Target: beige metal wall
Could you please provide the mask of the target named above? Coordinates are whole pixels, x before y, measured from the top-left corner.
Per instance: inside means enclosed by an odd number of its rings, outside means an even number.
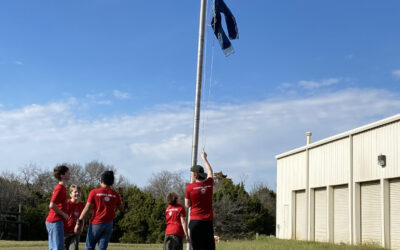
[[[380,205],[380,222],[381,232],[373,236],[376,242],[381,242],[382,246],[399,247],[391,232],[393,231],[391,223],[394,211],[390,206],[394,199],[393,196],[389,197],[392,179],[400,177],[400,114],[388,118],[302,147],[277,156],[277,238],[293,238],[293,224],[292,219],[294,215],[293,204],[294,191],[305,190],[307,200],[308,240],[314,240],[315,232],[315,201],[311,195],[316,188],[326,188],[333,191],[328,192],[327,204],[328,208],[328,237],[330,242],[347,242],[357,244],[367,238],[365,227],[362,223],[362,217],[366,218],[369,216],[363,216],[362,210],[367,200],[363,200],[361,193],[363,186],[365,189],[366,182],[379,181],[379,198],[374,202]],[[344,184],[348,186],[348,199],[341,202],[348,202],[348,230],[346,234],[341,239],[337,233],[337,226],[338,222],[333,215],[338,210],[333,197],[335,186]],[[386,167],[378,166],[377,157],[382,154],[386,156]],[[400,190],[394,188],[393,192],[400,192]],[[346,226],[340,223],[341,227]],[[396,219],[400,218],[397,214]]]
[[[389,124],[358,134],[354,135],[353,140],[354,150],[353,148],[354,180],[356,182],[375,180],[383,178],[392,178],[400,176],[400,163],[399,165],[400,149],[399,145],[400,139],[400,122]],[[386,155],[386,167],[382,168],[377,163],[377,157],[381,154]]]
[[[302,190],[306,189],[306,155],[304,151],[279,160],[278,159],[277,180],[277,192],[280,197],[277,201],[277,212],[276,216],[277,224],[277,237],[281,238],[288,239],[292,238],[292,209],[294,208],[292,203],[293,195],[293,191],[298,190]]]
[[[310,188],[327,186],[328,185],[337,185],[344,184],[348,183],[349,179],[350,157],[350,148],[349,137],[339,140],[313,148],[309,150],[309,174]]]

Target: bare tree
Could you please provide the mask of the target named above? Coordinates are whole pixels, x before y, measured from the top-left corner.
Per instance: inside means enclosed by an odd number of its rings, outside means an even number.
[[[180,198],[181,203],[183,199],[185,194],[185,183],[182,177],[182,174],[178,173],[175,173],[165,170],[158,173],[152,175],[152,176],[149,180],[149,185],[144,188],[144,191],[148,193],[153,197],[157,199],[162,199],[164,200],[168,193],[172,191],[176,192]]]
[[[39,174],[43,171],[33,163],[30,163],[27,167],[23,168],[20,169],[20,175],[23,182],[29,190],[31,190],[34,183]]]
[[[108,170],[113,171],[115,175],[117,171],[116,171],[115,167],[114,167],[110,165],[105,165],[101,162],[97,161],[91,161],[85,165],[86,179],[85,183],[88,185],[95,186],[99,185],[101,175],[104,171]]]
[[[132,185],[129,180],[124,177],[125,176],[119,175],[118,178],[116,178],[114,186],[117,188],[124,188],[132,186]]]
[[[23,201],[26,196],[26,191],[21,183],[19,177],[12,173],[3,172],[0,178],[0,211],[9,211],[17,208],[19,203]]]
[[[39,190],[45,193],[47,193],[52,192],[55,186],[57,185],[58,181],[53,175],[53,173],[49,171],[42,171],[37,177],[34,184],[35,189]]]
[[[87,181],[88,179],[88,175],[84,168],[81,165],[77,164],[66,164],[66,166],[68,166],[70,174],[70,178],[69,182],[70,184],[83,185],[88,185]]]

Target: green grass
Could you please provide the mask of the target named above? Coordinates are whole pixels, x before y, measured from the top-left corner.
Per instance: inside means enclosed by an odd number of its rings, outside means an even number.
[[[343,245],[335,245],[326,243],[322,243],[303,241],[283,240],[270,237],[261,237],[257,240],[250,240],[246,241],[242,240],[223,242],[217,243],[217,250],[271,250],[269,249],[280,250],[324,249],[341,250],[356,250],[360,249],[367,250],[383,249],[376,246],[370,245],[355,246]],[[5,249],[16,250],[20,249],[39,250],[47,249],[47,241],[27,241],[23,242],[13,241],[0,241],[0,249]],[[128,244],[110,243],[108,249],[113,250],[141,249],[148,250],[159,250],[163,248],[161,244]],[[81,242],[80,249],[84,249],[84,243]],[[186,249],[185,245],[184,249]]]

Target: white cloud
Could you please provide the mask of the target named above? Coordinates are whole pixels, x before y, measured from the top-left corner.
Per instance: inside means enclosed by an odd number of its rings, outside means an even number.
[[[133,116],[106,117],[98,120],[81,120],[74,115],[74,110],[77,106],[72,100],[64,103],[51,103],[47,105],[31,105],[15,110],[0,110],[0,145],[1,149],[0,154],[0,170],[16,170],[31,163],[48,168],[62,162],[71,162],[84,164],[92,160],[98,160],[115,166],[119,172],[140,186],[145,185],[151,174],[163,170],[180,170],[190,172],[193,111],[190,105],[166,105],[162,112],[158,108],[151,112]],[[200,147],[205,144],[211,164],[215,171],[222,171],[237,181],[247,177],[248,186],[257,181],[262,181],[273,187],[276,183],[276,155],[304,145],[306,141],[305,131],[313,131],[313,141],[333,135],[400,112],[400,100],[399,95],[389,91],[373,89],[348,89],[340,92],[306,98],[287,100],[268,100],[238,105],[209,105],[208,110],[203,110],[200,134]]]
[[[298,83],[299,86],[309,90],[314,89],[315,89],[332,85],[339,83],[342,80],[339,78],[331,78],[327,79],[324,79],[320,81],[309,81],[303,80]]]
[[[118,90],[114,90],[113,93],[114,97],[116,97],[118,99],[130,99],[130,94],[125,92],[122,92]]]
[[[398,70],[393,70],[392,73],[392,75],[398,79],[400,79],[400,69],[396,69]]]
[[[283,90],[291,88],[295,85],[294,84],[287,82],[283,82],[285,83],[281,83],[278,87],[278,89]]]
[[[14,61],[14,64],[17,65],[23,65],[23,62],[19,61]]]
[[[105,99],[105,95],[102,93],[96,93],[94,94],[86,94],[86,97],[91,103],[96,104],[105,105],[109,105],[113,103],[109,100]]]

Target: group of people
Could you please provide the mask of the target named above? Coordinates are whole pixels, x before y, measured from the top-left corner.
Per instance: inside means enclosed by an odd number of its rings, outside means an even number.
[[[94,250],[97,244],[99,250],[106,250],[112,233],[115,209],[124,210],[122,190],[119,194],[111,188],[114,182],[114,173],[110,171],[102,172],[100,180],[100,187],[90,191],[86,205],[80,201],[81,191],[79,185],[70,185],[69,190],[70,199],[68,201],[66,187],[70,177],[68,166],[62,165],[54,168],[54,177],[58,180],[58,184],[55,188],[49,204],[49,213],[46,219],[46,226],[48,233],[49,250],[77,250],[84,224],[85,217],[92,211],[92,216],[89,222],[86,238],[86,250]],[[191,243],[193,250],[215,250],[213,223],[213,208],[212,203],[214,179],[212,169],[207,159],[207,155],[203,150],[201,154],[207,173],[201,165],[192,166],[191,171],[192,182],[186,186],[185,205],[190,212],[189,226],[187,224],[185,207],[178,203],[178,195],[172,191],[166,198],[168,203],[165,213],[166,228],[164,242],[164,250],[183,250],[183,238]]]
[[[54,177],[58,180],[58,184],[55,188],[52,195],[49,206],[49,213],[46,219],[46,226],[48,233],[49,250],[72,249],[77,250],[79,246],[79,242],[84,224],[84,219],[92,209],[92,216],[90,221],[86,238],[86,250],[94,250],[97,243],[99,250],[107,249],[108,243],[112,233],[113,221],[116,207],[122,211],[124,208],[122,200],[123,196],[115,191],[111,188],[114,182],[114,173],[111,171],[106,171],[101,174],[100,183],[100,187],[90,191],[86,205],[79,201],[81,194],[81,190],[79,186],[75,185],[70,185],[70,200],[67,200],[67,195],[66,186],[70,178],[70,173],[67,166],[63,165],[54,168]]]

